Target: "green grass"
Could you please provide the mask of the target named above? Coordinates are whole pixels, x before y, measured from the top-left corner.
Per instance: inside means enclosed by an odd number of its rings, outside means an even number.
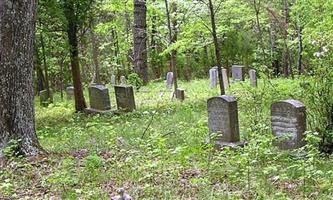
[[[218,95],[218,89],[210,90],[208,80],[195,80],[189,83],[183,81],[179,85],[186,90],[186,98],[185,102],[170,101],[171,91],[165,89],[165,83],[152,83],[135,93],[137,111],[122,116],[90,116],[74,113],[73,102],[61,102],[57,93],[55,103],[47,108],[41,108],[36,100],[37,130],[41,145],[50,155],[34,158],[14,158],[3,165],[0,175],[0,198],[27,199],[48,199],[52,197],[59,197],[63,199],[107,199],[116,194],[117,188],[123,187],[135,199],[330,199],[333,191],[333,163],[331,158],[321,157],[313,146],[307,145],[308,155],[306,159],[292,157],[286,152],[279,151],[272,145],[273,139],[270,129],[270,106],[272,102],[284,99],[295,98],[306,102],[299,86],[300,80],[277,79],[272,81],[260,80],[258,89],[251,88],[248,82],[234,84],[226,93],[235,95],[238,99],[241,138],[249,143],[243,149],[216,151],[211,145],[206,143],[208,136],[207,112],[206,103],[208,98]],[[110,88],[112,108],[116,109],[114,92]],[[317,116],[310,116],[308,120],[312,120]],[[314,134],[308,134],[311,139]]]

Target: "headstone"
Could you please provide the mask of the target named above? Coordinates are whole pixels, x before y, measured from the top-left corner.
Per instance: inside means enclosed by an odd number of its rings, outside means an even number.
[[[226,146],[239,146],[244,144],[240,142],[238,115],[237,99],[233,96],[222,95],[224,96],[220,96],[211,98],[207,101],[208,109],[208,121],[210,133],[218,133],[216,144],[221,147]]]
[[[120,85],[126,85],[127,83],[126,77],[125,76],[121,76],[120,79]]]
[[[41,106],[45,107],[48,106],[49,102],[49,98],[47,90],[41,90],[39,96],[40,94],[40,102]]]
[[[218,83],[218,71],[217,67],[214,67],[209,70],[210,80],[210,88],[212,89],[217,87]]]
[[[111,107],[109,92],[108,88],[103,85],[99,84],[92,84],[94,85],[90,85],[88,90],[89,90],[90,109],[92,110],[96,110],[96,112],[101,111],[108,111],[112,108]]]
[[[170,89],[172,88],[173,82],[174,81],[173,78],[173,72],[168,72],[167,75],[166,80],[167,84],[167,88]]]
[[[179,101],[184,101],[185,99],[185,90],[180,88],[177,88],[175,95],[176,95],[176,99],[181,100]]]
[[[229,87],[229,81],[228,76],[227,69],[224,69],[223,67],[222,72],[222,76],[224,85],[224,89],[227,90]]]
[[[74,96],[74,87],[72,86],[70,86],[66,88],[66,92],[67,100],[72,100]]]
[[[131,86],[115,86],[115,90],[117,106],[118,110],[126,111],[127,112],[131,112],[136,109],[135,101],[134,96],[133,87]]]
[[[233,80],[238,81],[244,81],[245,79],[245,67],[241,65],[233,65],[232,68],[232,76]]]
[[[272,122],[272,129],[273,133],[278,139],[277,145],[280,149],[284,150],[291,149],[295,149],[301,147],[305,144],[304,140],[304,134],[306,130],[306,109],[305,105],[301,102],[296,100],[286,100],[284,101],[280,101],[273,104],[271,108]]]
[[[249,69],[249,74],[251,86],[256,87],[257,87],[257,79],[256,70],[251,69],[250,71]]]
[[[116,85],[116,77],[113,73],[111,76],[111,84],[112,86]]]

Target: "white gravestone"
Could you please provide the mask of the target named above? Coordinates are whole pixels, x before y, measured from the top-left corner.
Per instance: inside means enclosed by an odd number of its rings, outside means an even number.
[[[173,77],[173,72],[168,72],[167,74],[166,81],[168,90],[169,89],[171,89],[173,84],[173,80],[174,82]]]

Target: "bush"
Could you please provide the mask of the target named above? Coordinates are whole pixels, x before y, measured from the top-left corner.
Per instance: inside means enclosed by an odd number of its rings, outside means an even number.
[[[135,73],[131,73],[128,77],[128,80],[129,84],[130,84],[136,88],[136,90],[138,90],[142,87],[140,86],[143,86],[143,81],[139,76],[139,75]]]

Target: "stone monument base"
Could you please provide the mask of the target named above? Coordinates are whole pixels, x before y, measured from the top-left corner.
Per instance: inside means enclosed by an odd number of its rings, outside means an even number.
[[[243,148],[247,143],[246,141],[234,142],[220,142],[219,141],[215,142],[215,144],[216,148],[221,149],[226,148],[224,147],[236,148],[240,147]]]
[[[103,114],[101,115],[108,114],[113,114],[113,111],[111,110],[99,110],[91,108],[87,108],[83,111],[87,114]]]

